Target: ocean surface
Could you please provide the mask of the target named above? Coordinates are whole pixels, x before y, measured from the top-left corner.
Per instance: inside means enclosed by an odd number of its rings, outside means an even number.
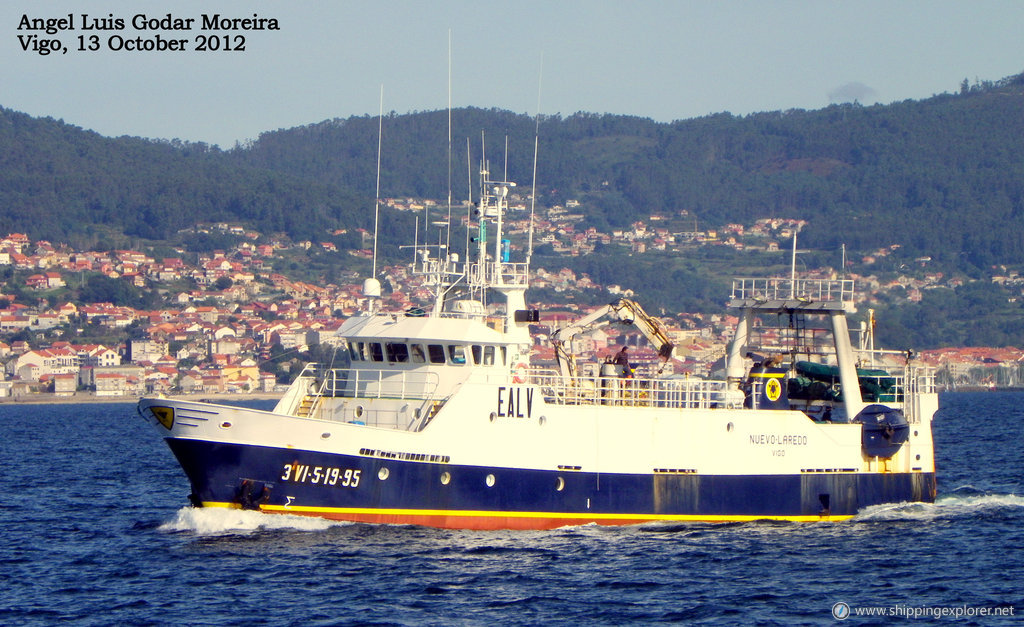
[[[844,523],[653,524],[622,528],[585,526],[546,532],[476,532],[341,523],[238,511],[189,509],[189,485],[166,446],[129,404],[0,405],[0,624],[140,624],[397,625],[680,624],[829,624],[837,603],[847,603],[852,615],[843,622],[859,624],[910,622],[913,612],[962,612],[958,624],[1012,624],[1024,614],[1024,392],[944,393],[934,427],[938,464],[939,497],[937,503],[875,507]],[[1014,617],[978,617],[979,608],[1014,606]],[[870,607],[885,608],[897,619],[852,614]]]

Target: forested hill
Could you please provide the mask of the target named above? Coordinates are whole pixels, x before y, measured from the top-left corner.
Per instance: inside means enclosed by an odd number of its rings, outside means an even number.
[[[161,240],[195,224],[223,220],[255,226],[267,233],[285,232],[303,239],[321,235],[326,228],[343,224],[372,224],[358,211],[368,203],[335,185],[325,185],[270,169],[245,166],[239,159],[206,144],[159,141],[128,137],[110,138],[51,119],[38,119],[0,107],[0,234],[24,232],[34,239],[47,239],[88,248],[104,242],[123,240],[123,234],[136,239]]]
[[[601,229],[622,226],[655,213],[678,214],[685,210],[706,229],[770,216],[808,220],[800,244],[811,248],[867,251],[897,243],[908,256],[931,256],[937,263],[980,269],[996,264],[1020,264],[1024,252],[1024,76],[991,83],[964,85],[958,93],[882,106],[836,105],[820,110],[759,113],[738,118],[727,113],[667,124],[634,117],[586,114],[543,116],[537,128],[534,117],[496,110],[458,109],[452,113],[452,164],[449,169],[447,111],[391,115],[384,120],[381,195],[444,198],[450,175],[456,200],[467,197],[468,160],[477,164],[484,139],[491,171],[530,185],[535,133],[539,136],[538,188],[545,204],[578,198],[591,223]],[[56,121],[0,110],[0,229],[61,241],[81,241],[82,235],[121,232],[137,238],[161,239],[195,223],[214,220],[237,221],[267,233],[282,232],[310,240],[329,228],[369,226],[375,173],[378,119],[367,115],[266,133],[249,145],[225,152],[202,144],[105,137]]]

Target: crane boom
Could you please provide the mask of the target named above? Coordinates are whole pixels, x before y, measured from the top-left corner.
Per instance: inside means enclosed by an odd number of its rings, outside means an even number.
[[[648,340],[655,347],[662,361],[667,361],[673,355],[674,345],[662,330],[656,319],[648,315],[638,303],[622,298],[593,312],[573,323],[554,332],[551,337],[560,371],[563,376],[571,378],[576,376],[575,354],[571,350],[572,339],[584,332],[615,322],[634,325]],[[602,321],[606,316],[613,319]]]

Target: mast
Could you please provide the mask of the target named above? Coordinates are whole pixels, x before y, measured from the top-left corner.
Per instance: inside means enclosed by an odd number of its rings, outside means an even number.
[[[484,134],[481,130],[481,160],[480,177],[481,195],[478,212],[478,229],[476,241],[477,245],[477,257],[478,261],[477,272],[473,274],[471,284],[476,284],[484,277],[486,265],[486,242],[487,238],[486,215],[490,196],[488,186],[489,172],[486,157],[486,147]]]
[[[729,352],[728,375],[731,380],[743,374],[742,359],[745,351],[744,344],[750,339],[753,316],[763,314],[798,316],[810,315],[827,317],[831,324],[836,363],[838,367],[844,408],[848,418],[853,418],[865,405],[860,389],[856,369],[856,360],[851,341],[846,314],[855,312],[853,296],[853,281],[849,279],[795,279],[787,291],[784,279],[762,278],[734,278],[729,307],[740,310],[741,321]]]
[[[467,202],[465,255],[465,259],[468,261],[470,257],[470,236],[472,217],[472,208],[473,204],[472,197],[472,191],[473,187],[472,180],[472,174],[470,140],[467,136],[466,140],[467,168]]]

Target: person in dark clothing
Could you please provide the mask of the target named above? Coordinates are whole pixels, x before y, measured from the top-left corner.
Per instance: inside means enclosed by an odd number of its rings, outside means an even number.
[[[627,352],[628,346],[623,346],[621,350],[616,354],[613,360],[613,363],[622,367],[621,377],[632,377],[632,369],[629,361]]]

